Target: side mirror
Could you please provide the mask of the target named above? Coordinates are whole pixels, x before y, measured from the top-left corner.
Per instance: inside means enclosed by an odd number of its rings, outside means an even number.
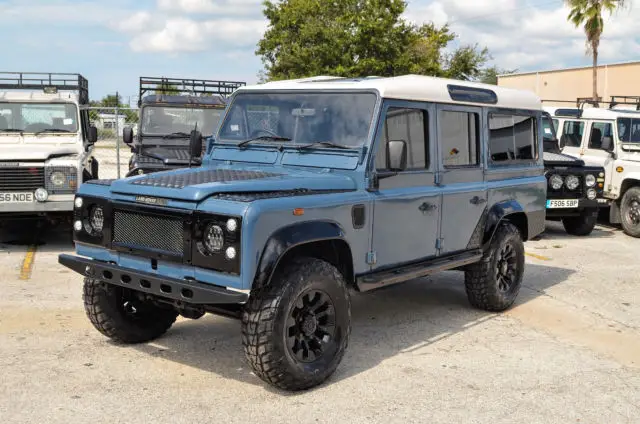
[[[190,154],[191,158],[198,158],[202,155],[203,143],[203,137],[201,133],[196,130],[192,130],[190,136]]]
[[[96,143],[98,139],[98,131],[96,127],[92,125],[92,126],[89,127],[89,132],[87,136],[88,140],[88,143],[92,145]]]
[[[613,138],[608,136],[602,138],[601,147],[604,150],[608,152],[613,152],[614,150]]]
[[[124,143],[129,144],[131,144],[133,141],[133,128],[129,127],[125,127],[123,130],[123,139]]]
[[[405,141],[401,140],[392,140],[387,143],[386,150],[387,161],[386,165],[387,169],[397,172],[405,170],[407,166],[407,145]]]

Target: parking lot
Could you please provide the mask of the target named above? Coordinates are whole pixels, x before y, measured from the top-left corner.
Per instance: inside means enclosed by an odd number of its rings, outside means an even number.
[[[112,423],[277,422],[317,423],[323,422],[536,423],[640,423],[640,286],[637,261],[640,241],[624,235],[619,229],[601,226],[588,238],[567,237],[560,224],[550,223],[542,239],[526,243],[527,265],[524,284],[517,306],[505,314],[491,314],[471,309],[466,301],[461,273],[448,273],[363,295],[353,294],[353,334],[347,354],[333,379],[316,390],[295,394],[276,391],[252,375],[242,353],[239,321],[211,316],[195,321],[180,320],[165,336],[153,343],[124,347],[110,342],[91,327],[82,306],[80,277],[57,264],[57,254],[73,250],[68,229],[48,230],[36,238],[21,239],[19,235],[31,232],[18,227],[0,230],[2,289],[0,313],[0,416],[5,423],[108,422]]]

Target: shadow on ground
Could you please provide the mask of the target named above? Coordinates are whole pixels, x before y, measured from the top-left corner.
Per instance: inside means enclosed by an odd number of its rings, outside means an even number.
[[[612,226],[599,223],[598,224],[590,235],[586,236],[575,236],[567,233],[561,222],[550,221],[546,221],[545,231],[539,236],[535,240],[575,240],[587,238],[610,238],[615,236],[615,232],[620,230],[619,228]]]
[[[446,272],[434,276],[364,294],[352,293],[352,333],[349,347],[342,363],[335,374],[326,384],[330,384],[359,374],[375,367],[383,361],[400,353],[424,347],[500,316],[473,309],[468,303],[464,288],[462,272]],[[150,355],[157,356],[225,377],[252,384],[264,386],[268,390],[274,390],[252,374],[242,351],[239,321],[211,316],[207,316],[197,321],[180,321],[164,337],[151,344],[139,345],[135,348]],[[517,304],[525,303],[544,295],[545,290],[566,280],[574,271],[566,269],[527,264],[524,285]],[[284,395],[296,395],[277,391]]]
[[[44,221],[35,219],[24,219],[26,220],[12,221],[4,223],[0,227],[0,250],[6,250],[18,252],[25,251],[31,246],[37,246],[39,251],[60,252],[58,251],[73,249],[73,235],[71,225],[62,223],[55,226],[48,225]]]

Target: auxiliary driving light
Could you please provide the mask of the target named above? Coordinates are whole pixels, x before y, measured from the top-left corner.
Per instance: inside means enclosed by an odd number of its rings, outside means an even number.
[[[574,175],[571,175],[566,178],[565,183],[568,189],[571,190],[576,190],[580,185],[580,181],[578,177]]]
[[[587,196],[589,200],[595,200],[597,196],[597,194],[595,190],[593,189],[589,189],[587,192]]]
[[[83,229],[83,225],[81,221],[79,220],[77,221],[75,221],[74,226],[75,231],[79,232]]]
[[[40,202],[44,202],[47,200],[49,195],[46,189],[42,188],[38,188],[37,190],[36,188],[34,195],[37,201]]]
[[[236,258],[237,253],[235,248],[234,247],[230,247],[226,249],[225,255],[228,260],[232,260]]]
[[[76,197],[74,201],[74,203],[75,207],[79,209],[80,208],[83,206],[83,199],[80,197]]]
[[[561,176],[556,174],[550,177],[549,182],[550,186],[555,190],[559,190],[561,189],[564,182]]]
[[[237,229],[237,221],[234,219],[229,219],[226,224],[226,229],[230,232],[235,232]]]

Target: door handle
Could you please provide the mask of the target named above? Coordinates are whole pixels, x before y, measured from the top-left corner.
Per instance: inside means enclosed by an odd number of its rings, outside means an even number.
[[[474,196],[470,201],[471,204],[476,205],[480,205],[486,203],[486,199],[482,198],[478,197],[480,196]]]
[[[424,213],[432,211],[437,209],[437,206],[426,202],[421,205],[420,204],[419,210]]]

